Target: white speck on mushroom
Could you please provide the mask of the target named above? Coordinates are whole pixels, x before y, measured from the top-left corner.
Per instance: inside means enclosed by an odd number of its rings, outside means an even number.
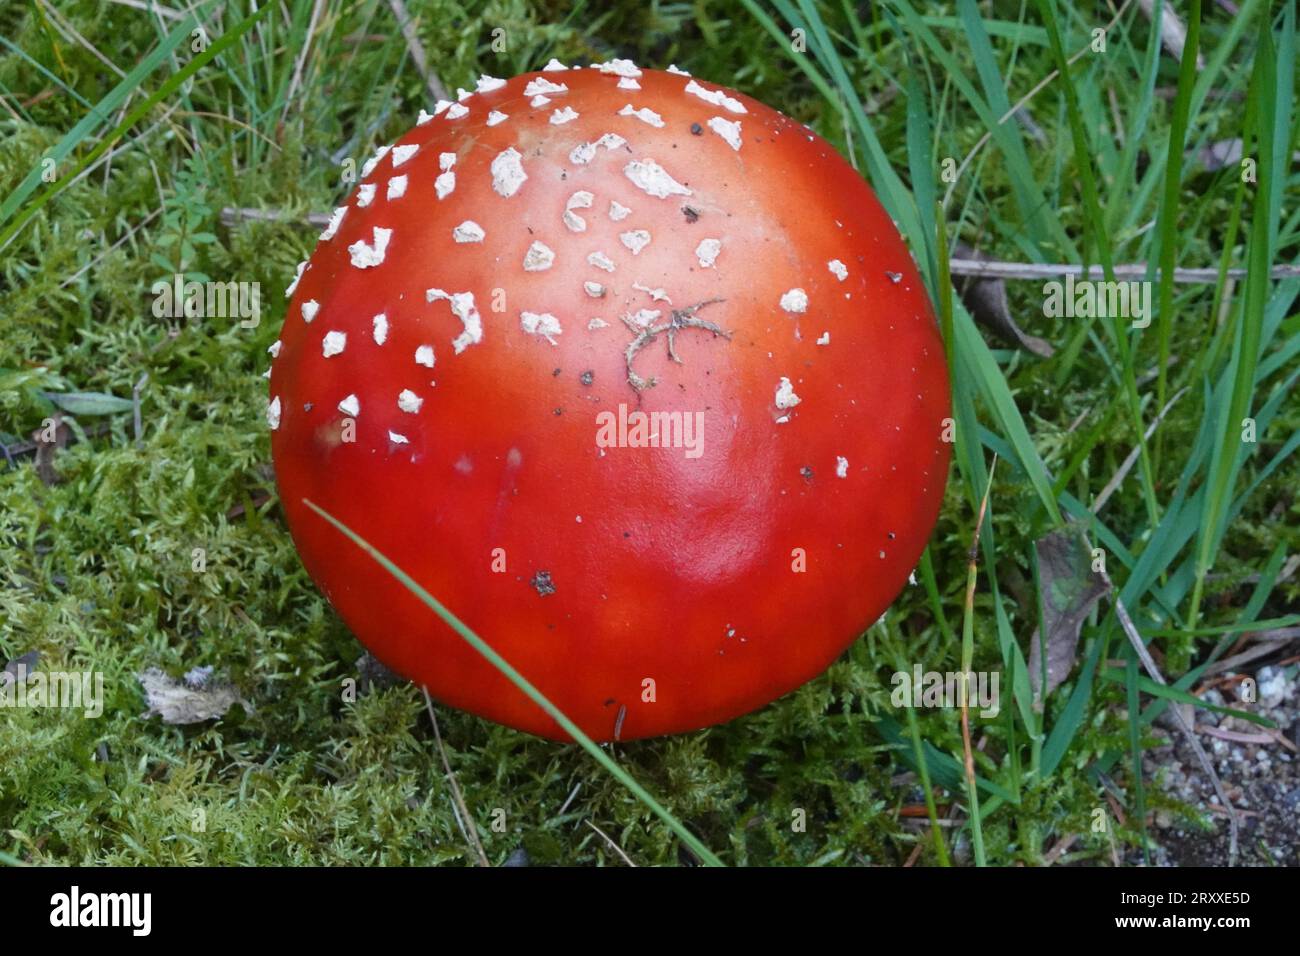
[[[305,259],[297,264],[294,278],[286,288],[285,293],[285,298],[291,297],[298,285],[305,270],[309,267],[309,263]]]
[[[337,232],[348,210],[347,206],[336,207],[332,214],[325,230],[320,234],[319,239],[324,242],[332,239]]]
[[[632,183],[650,195],[661,199],[673,195],[692,196],[692,191],[687,187],[679,183],[652,159],[641,161],[631,161],[624,168],[624,173]]]
[[[837,456],[836,474],[840,479],[847,478],[849,464],[847,459],[841,456]]]
[[[406,444],[410,442],[407,437],[399,433],[388,430],[388,440],[394,444]]]
[[[677,67],[675,64],[670,64],[667,70],[668,72],[684,76],[691,76],[690,73]]]
[[[268,347],[267,352],[274,358],[279,356],[282,346],[282,341],[277,340]]]
[[[426,291],[426,301],[433,302],[442,299],[448,300],[452,311],[462,322],[463,330],[452,342],[455,354],[459,354],[470,345],[482,342],[483,332],[481,316],[476,307],[473,292],[448,293],[440,289],[432,288]]]
[[[392,166],[396,168],[402,165],[417,153],[420,148],[418,144],[395,146],[392,151]]]
[[[494,110],[489,113],[487,118],[486,125],[490,127],[494,126],[502,122],[508,118],[508,115],[502,112]]]
[[[326,332],[322,342],[323,355],[327,358],[343,352],[346,344],[346,333],[334,330]]]
[[[551,249],[539,241],[534,241],[528,249],[523,261],[523,269],[528,272],[539,271],[545,271],[553,266],[555,255]]]
[[[416,348],[415,357],[415,362],[419,365],[430,368],[433,368],[435,364],[435,357],[434,350],[432,345],[422,345]]]
[[[787,312],[793,314],[806,313],[808,301],[805,291],[801,288],[796,287],[789,290],[781,296],[780,303],[781,308]]]
[[[595,157],[598,147],[602,146],[611,151],[621,148],[626,142],[625,138],[613,133],[605,133],[594,142],[582,143],[575,147],[569,154],[570,161],[578,165],[586,165]]]
[[[741,147],[741,125],[739,121],[729,121],[722,117],[716,116],[709,119],[707,125],[714,132],[730,145],[733,150],[738,151]]]
[[[651,235],[646,229],[628,231],[620,234],[620,240],[624,246],[630,250],[634,255],[638,254],[651,240]]]
[[[831,259],[827,264],[829,271],[836,276],[838,280],[842,282],[846,280],[848,273],[847,267],[839,259]]]
[[[557,345],[554,339],[555,335],[563,334],[558,318],[549,313],[536,313],[523,310],[520,314],[522,329],[527,333],[537,335],[544,338],[552,345]]]
[[[382,159],[390,150],[392,146],[383,146],[378,149],[374,155],[363,164],[361,172],[361,178],[363,179],[369,176],[377,166]]]
[[[434,118],[434,114],[429,113],[423,109],[419,110],[416,126],[424,126]]]
[[[641,76],[642,72],[632,60],[615,58],[605,63],[599,64],[597,67],[601,73],[617,75],[621,77],[634,78]]]
[[[485,237],[485,232],[481,226],[472,220],[466,220],[453,228],[452,234],[454,239],[457,243],[468,243],[481,242]]]
[[[355,418],[359,416],[359,400],[355,394],[350,394],[339,402],[337,407],[339,411],[350,417]]]
[[[504,79],[494,77],[487,75],[480,75],[476,84],[476,92],[481,94],[491,92],[501,88],[505,86],[507,81]]]
[[[695,254],[701,267],[709,268],[714,266],[722,246],[721,240],[716,238],[704,238],[696,247]]]
[[[635,109],[631,104],[626,104],[617,114],[621,116],[632,116],[642,121],[655,128],[663,128],[665,124],[661,116],[653,110],[646,108]]]
[[[629,77],[621,77],[618,82],[617,87],[624,90],[637,91],[641,90],[641,86],[636,80]]]
[[[452,102],[448,100],[440,100],[436,101],[434,113],[435,116],[439,115],[446,111],[452,104]]]
[[[549,120],[550,125],[562,125],[577,119],[579,115],[576,110],[569,107],[564,107],[553,111],[550,115]]]
[[[446,118],[449,120],[455,120],[463,117],[469,113],[469,109],[460,103],[454,103],[446,110]]]
[[[385,313],[379,313],[374,316],[372,321],[373,325],[373,337],[376,344],[383,345],[387,339],[388,329],[388,321]]]
[[[392,235],[392,230],[380,227],[373,227],[373,244],[368,244],[361,240],[348,246],[352,265],[360,269],[371,268],[379,265],[384,261],[386,250]]]
[[[398,396],[397,403],[400,410],[406,413],[414,414],[419,412],[424,400],[409,389],[404,389]]]
[[[721,106],[734,113],[742,114],[747,113],[747,109],[737,100],[727,95],[722,90],[709,90],[692,79],[685,87],[685,92],[695,95],[707,102],[716,106]]]
[[[404,195],[406,190],[408,179],[407,175],[402,175],[388,179],[387,187],[386,200],[391,201],[400,198]]]
[[[626,319],[643,328],[649,327],[653,322],[661,316],[661,310],[647,309],[642,309],[626,315]]]
[[[280,423],[281,413],[281,404],[278,396],[270,400],[267,407],[266,414],[266,419],[270,428],[274,430],[278,429]]]
[[[463,102],[471,96],[473,92],[468,91],[463,88],[457,88],[457,98],[458,102]]]
[[[663,301],[672,304],[671,300],[663,288],[650,288],[638,282],[633,282],[633,289],[647,293],[653,301]]]
[[[551,101],[550,97],[543,94],[540,94],[533,97],[530,101],[530,107],[539,108],[548,105]]]
[[[830,345],[831,337],[829,331],[824,331],[822,335],[817,339],[815,344],[822,346]]]
[[[586,221],[572,210],[583,208],[591,208],[594,201],[594,196],[590,191],[580,190],[571,195],[566,202],[565,210],[562,216],[562,221],[569,230],[575,232],[584,232],[587,227]]]
[[[582,284],[587,295],[594,298],[599,298],[604,296],[606,291],[605,287],[599,283],[591,281],[586,281]]]
[[[301,314],[304,322],[309,324],[316,316],[319,310],[319,303],[315,300],[309,300],[301,304]]]
[[[528,177],[522,166],[521,155],[515,148],[509,147],[494,158],[490,167],[493,179],[493,189],[500,195],[506,198],[513,196]]]
[[[454,191],[456,183],[456,174],[451,171],[447,171],[440,174],[435,180],[435,187],[437,198],[441,200]]]
[[[801,399],[794,391],[790,380],[786,377],[781,377],[775,392],[775,404],[777,408],[783,410],[792,408],[800,403]]]
[[[439,156],[439,168],[443,171],[448,171],[453,169],[457,161],[458,153],[449,151],[447,152],[441,152]]]
[[[358,189],[357,206],[361,208],[368,207],[373,200],[376,192],[376,184],[363,184]]]
[[[530,97],[538,95],[567,93],[568,88],[565,84],[553,82],[547,79],[538,77],[530,81],[524,89],[524,95]]]
[[[615,265],[611,259],[602,252],[597,251],[589,254],[586,261],[591,265],[595,267],[611,273],[615,270]]]
[[[566,70],[570,68],[555,58],[553,58],[542,68],[544,72]]]
[[[587,330],[596,330],[608,327],[608,323],[602,319],[597,317],[598,318],[592,318],[588,323]]]
[[[620,221],[631,213],[631,209],[611,199],[609,210],[609,218],[613,221]]]

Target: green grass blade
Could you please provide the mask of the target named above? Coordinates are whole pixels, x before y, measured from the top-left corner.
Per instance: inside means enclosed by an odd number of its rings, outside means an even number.
[[[1184,690],[1172,685],[1161,684],[1144,676],[1138,676],[1137,683],[1142,691],[1160,698],[1209,710],[1266,727],[1274,727],[1273,721],[1255,714],[1209,703]],[[1102,678],[1108,681],[1122,684],[1126,682],[1124,668],[1107,668],[1101,672]]]
[[[1257,107],[1258,179],[1252,211],[1245,293],[1232,362],[1232,388],[1230,402],[1219,419],[1218,442],[1207,479],[1205,505],[1196,555],[1195,580],[1187,622],[1189,627],[1197,627],[1205,578],[1210,568],[1230,494],[1242,460],[1240,434],[1251,403],[1261,343],[1272,253],[1273,227],[1277,213],[1269,208],[1274,176],[1274,144],[1277,80],[1272,33],[1267,18],[1262,19],[1251,94]]]
[[[1165,188],[1157,220],[1160,272],[1157,318],[1158,353],[1156,407],[1163,408],[1166,400],[1170,341],[1173,316],[1173,282],[1177,251],[1179,199],[1184,151],[1189,119],[1190,103],[1195,80],[1201,21],[1201,0],[1192,0],[1187,19],[1187,29],[1165,161]],[[1154,465],[1159,463],[1163,432],[1158,432]]]
[[[340,521],[305,497],[302,502],[343,534],[378,563],[468,643],[564,729],[606,770],[664,822],[705,863],[712,866],[723,866],[721,860],[611,758],[530,682],[441,603],[388,558]]]
[[[1139,677],[1137,657],[1131,646],[1125,652],[1126,662],[1124,676],[1128,717],[1129,745],[1133,763],[1132,786],[1135,794],[1134,807],[1142,842],[1143,858],[1146,865],[1150,865],[1146,818],[1146,786],[1142,767],[1141,728],[1139,694]]]

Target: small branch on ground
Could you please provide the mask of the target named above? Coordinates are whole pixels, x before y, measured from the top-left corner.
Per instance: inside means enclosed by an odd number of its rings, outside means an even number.
[[[433,728],[436,742],[452,793],[454,802],[457,807],[463,833],[478,857],[477,865],[489,868],[490,864],[479,839],[473,819],[468,810],[453,772],[442,740],[432,701],[427,688],[421,687]]]
[[[1237,811],[1227,796],[1220,779],[1194,730],[1178,706],[1172,706],[1168,710],[1191,747],[1199,764],[1211,783],[1229,822],[1229,851],[1228,866],[1235,866],[1238,850],[1239,825]],[[1109,587],[1120,624],[1149,677],[1158,684],[1167,686],[1167,682],[1161,673],[1144,642],[1107,572],[1103,569],[1098,572]]]
[[[451,100],[450,95],[439,77],[430,69],[424,49],[419,39],[415,21],[411,18],[403,0],[388,0],[407,45],[412,60],[425,81],[433,100]]]

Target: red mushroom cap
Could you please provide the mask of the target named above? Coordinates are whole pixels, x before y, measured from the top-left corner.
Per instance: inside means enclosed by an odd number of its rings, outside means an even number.
[[[289,526],[306,568],[355,634],[384,662],[448,704],[541,736],[565,738],[559,726],[380,567],[302,504],[310,498],[387,554],[495,648],[594,739],[629,739],[701,728],[753,710],[816,676],[881,614],[907,581],[938,515],[950,454],[941,434],[949,411],[944,350],[928,300],[907,249],[868,186],[824,139],[751,98],[705,81],[619,62],[479,81],[478,91],[440,108],[365,166],[360,184],[298,276],[271,372],[269,419],[275,468]]]

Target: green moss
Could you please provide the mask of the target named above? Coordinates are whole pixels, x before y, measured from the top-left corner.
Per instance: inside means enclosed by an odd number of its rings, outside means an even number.
[[[40,391],[99,391],[126,398],[143,378],[139,439],[127,414],[80,418],[85,436],[56,455],[61,483],[46,487],[25,457],[0,470],[0,661],[37,650],[44,666],[103,672],[108,698],[98,720],[59,710],[0,710],[0,850],[31,862],[106,864],[465,864],[471,861],[420,695],[403,685],[343,698],[361,650],[305,575],[280,520],[262,418],[265,353],[281,321],[281,290],[316,234],[292,219],[335,205],[344,158],[360,161],[404,130],[426,96],[383,3],[331,4],[282,124],[291,60],[261,61],[259,41],[247,38],[131,132],[112,159],[61,193],[4,252],[0,295],[0,441],[25,440],[54,409]],[[923,587],[907,588],[887,617],[821,678],[755,714],[708,732],[614,747],[627,768],[727,861],[746,865],[899,864],[921,843],[920,863],[936,863],[929,833],[898,813],[921,799],[903,753],[884,741],[873,718],[887,714],[895,659],[955,671],[960,647],[945,639]],[[619,0],[569,16],[566,5],[515,0],[463,5],[425,4],[419,34],[448,87],[469,86],[480,71],[506,76],[545,61],[628,56],[737,86],[815,127],[843,149],[849,141],[843,120],[742,5],[711,1],[663,6]],[[490,860],[498,864],[523,845],[536,863],[622,864],[589,820],[642,865],[682,862],[673,834],[575,747],[553,745],[444,709],[438,712],[449,758]],[[980,773],[1020,790],[1020,806],[1001,805],[984,822],[990,861],[1038,863],[1049,841],[1080,833],[1085,851],[1109,859],[1110,839],[1088,829],[1103,798],[1087,769],[1100,754],[1128,748],[1122,686],[1097,685],[1075,743],[1052,774],[1033,780],[1011,757],[1010,721],[976,721]],[[34,9],[13,4],[0,13],[2,33],[58,77],[54,83],[17,54],[0,54],[0,84],[22,111],[1,117],[0,196],[9,192],[65,132],[118,81],[91,52],[59,35]],[[1106,484],[1135,442],[1124,413],[1087,448],[1084,435],[1116,396],[1111,370],[1095,348],[1046,360],[998,351],[1009,384],[1051,472],[1083,456],[1065,489],[1086,502]],[[1290,458],[1258,488],[1228,533],[1205,606],[1230,621],[1273,547],[1300,548],[1296,461]],[[1031,543],[1047,527],[1026,476],[1003,463],[993,490],[989,523],[1011,627],[1024,647],[1034,626]],[[907,170],[906,98],[890,87],[921,54],[885,28],[853,54],[854,27],[838,7],[824,11],[895,169]],[[176,729],[150,717],[134,674],[153,666],[177,676],[211,664],[253,705],[208,724]],[[264,317],[250,330],[231,319],[155,319],[148,291],[167,269],[261,283]],[[1007,258],[1023,258],[1023,230],[1006,170],[996,160],[976,162],[961,236]],[[1083,233],[1063,113],[1046,93],[1032,113],[1050,145],[1030,153],[1055,215],[1077,242]],[[78,31],[120,66],[132,66],[158,38],[147,18],[128,8],[85,1],[59,5]],[[954,480],[931,546],[943,615],[960,629],[972,511]],[[1216,264],[1234,184],[1207,174],[1188,183],[1180,262]],[[932,61],[925,62],[937,124],[935,158],[966,155],[987,129]],[[1198,398],[1189,395],[1166,420],[1162,487],[1172,486],[1202,419]],[[1142,60],[1143,24],[1135,21],[1097,71],[1129,104],[1131,63]],[[1139,551],[1143,505],[1132,476],[1107,509],[1106,522]],[[976,604],[976,666],[1001,666],[993,600],[982,578]],[[955,713],[917,711],[922,737],[948,755],[962,752]],[[1013,90],[1024,90],[1052,68],[1045,47],[1025,44],[1012,71]],[[267,196],[289,219],[224,226],[220,208],[267,205]],[[1214,295],[1210,286],[1181,289],[1177,308],[1190,327],[1203,322]],[[1265,461],[1300,424],[1293,399],[1263,441]],[[1012,314],[1036,316],[1042,300],[1034,283],[1009,284]],[[1207,105],[1202,121],[1231,137],[1241,120],[1228,100]],[[1029,330],[1062,345],[1078,332],[1070,320],[1028,319]],[[1157,101],[1145,136],[1157,144],[1168,132],[1168,104]],[[1121,637],[1098,620],[1083,635],[1118,652]],[[1295,578],[1269,600],[1271,613],[1297,606]],[[1048,726],[1061,719],[1072,680],[1048,699]],[[1116,236],[1117,256],[1140,257],[1139,234]],[[1244,89],[1246,57],[1218,85]],[[950,31],[954,53],[974,77],[972,54]],[[1114,833],[1121,846],[1137,843],[1132,821]],[[495,28],[509,39],[505,53],[492,49]],[[1127,756],[1111,771],[1125,781]]]

